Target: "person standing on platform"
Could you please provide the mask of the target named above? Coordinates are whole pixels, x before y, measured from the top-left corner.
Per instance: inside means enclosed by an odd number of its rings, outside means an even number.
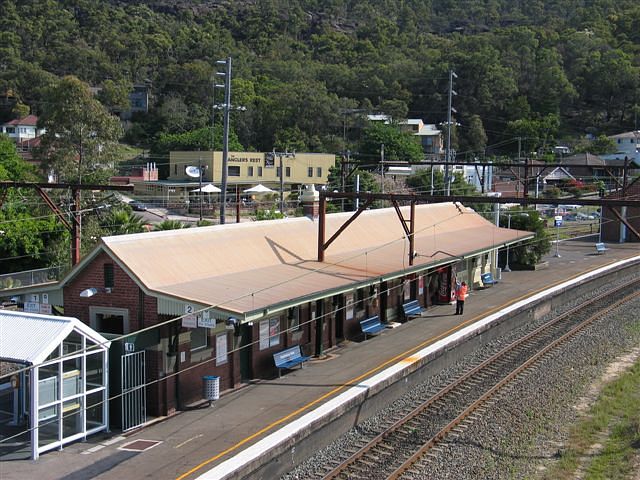
[[[462,315],[464,308],[464,304],[467,293],[467,284],[463,281],[462,283],[457,285],[456,292],[456,315]]]

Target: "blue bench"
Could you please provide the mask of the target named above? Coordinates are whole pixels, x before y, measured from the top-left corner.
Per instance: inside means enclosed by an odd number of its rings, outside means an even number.
[[[490,272],[488,272],[480,275],[484,287],[486,287],[493,286],[496,282]]]
[[[278,369],[279,377],[281,377],[281,369],[290,369],[299,364],[303,367],[304,362],[309,360],[310,356],[303,356],[300,345],[297,345],[273,354],[274,361],[275,365]]]
[[[385,327],[381,322],[378,316],[374,316],[367,319],[360,321],[360,325],[366,341],[367,335],[375,335],[381,332]]]
[[[403,311],[404,311],[405,319],[409,320],[411,316],[421,315],[422,309],[417,300],[413,300],[402,305]]]
[[[605,244],[601,242],[595,244],[596,249],[596,253],[599,254],[605,253],[608,249],[605,245]]]

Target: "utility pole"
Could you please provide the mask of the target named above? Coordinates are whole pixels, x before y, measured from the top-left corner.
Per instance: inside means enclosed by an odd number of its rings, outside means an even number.
[[[220,60],[215,63],[225,66],[225,72],[217,72],[217,75],[225,77],[224,89],[225,93],[225,98],[223,108],[223,144],[222,167],[221,197],[220,216],[220,224],[225,224],[225,215],[228,168],[228,148],[229,126],[229,116],[231,104],[231,86],[232,64],[231,56],[224,60]],[[215,85],[221,87],[223,86]]]
[[[381,144],[380,154],[381,158],[381,191],[383,194],[385,190],[384,187],[384,144]]]
[[[449,70],[449,75],[448,107],[447,116],[447,144],[446,153],[445,176],[445,192],[448,197],[450,194],[450,186],[451,182],[449,168],[449,164],[451,160],[451,138],[452,118],[452,114],[455,110],[452,106],[452,96],[458,94],[453,89],[453,79],[458,78],[456,74],[453,70]]]
[[[273,152],[274,158],[277,156],[279,157],[279,165],[280,195],[280,213],[284,214],[285,205],[284,200],[284,171],[283,158],[291,158],[291,157],[295,158],[295,152],[291,153],[286,151],[284,152],[276,152],[274,148]]]
[[[0,183],[0,192],[8,188],[28,188],[35,189],[40,196],[50,209],[71,233],[71,242],[70,246],[72,266],[80,262],[81,256],[81,217],[80,194],[80,190],[101,191],[120,191],[133,192],[133,185],[124,185],[118,186],[114,185],[76,184],[51,183],[14,182],[4,181]],[[55,202],[48,196],[47,191],[52,189],[59,189],[70,190],[75,204],[70,216],[71,222],[67,221],[67,213],[61,210]],[[4,199],[4,195],[0,195],[0,200]]]

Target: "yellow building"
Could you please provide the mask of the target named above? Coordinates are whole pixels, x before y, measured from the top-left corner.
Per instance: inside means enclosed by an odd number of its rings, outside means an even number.
[[[241,191],[261,184],[275,191],[280,192],[280,161],[284,169],[282,177],[285,197],[292,191],[296,192],[305,184],[314,184],[320,187],[327,184],[330,167],[335,164],[335,155],[322,153],[299,153],[283,155],[257,152],[228,152],[227,194],[231,195],[237,190]],[[135,186],[135,192],[153,199],[160,204],[169,204],[185,202],[189,199],[189,194],[200,186],[200,179],[187,175],[187,167],[195,167],[196,173],[198,166],[202,167],[202,185],[212,184],[219,188],[222,182],[222,151],[175,151],[170,153],[170,169],[168,179],[152,182],[144,182]]]
[[[284,178],[285,190],[291,190],[292,186],[311,183],[318,185],[326,185],[330,167],[335,164],[335,155],[331,154],[305,153],[298,153],[279,156],[272,153],[248,152],[228,152],[228,185],[254,186],[259,183],[274,189],[279,189],[280,181],[280,159],[284,168]],[[186,173],[187,166],[194,166],[203,165],[206,169],[203,173],[203,182],[210,183],[220,187],[222,179],[222,152],[210,152],[177,151],[170,153],[170,170],[168,181],[194,181]]]

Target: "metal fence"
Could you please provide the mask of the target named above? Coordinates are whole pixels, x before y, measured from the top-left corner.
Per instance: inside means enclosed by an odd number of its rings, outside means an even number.
[[[0,290],[9,290],[17,288],[47,283],[54,281],[59,280],[62,272],[61,267],[52,267],[5,274],[0,274]]]

